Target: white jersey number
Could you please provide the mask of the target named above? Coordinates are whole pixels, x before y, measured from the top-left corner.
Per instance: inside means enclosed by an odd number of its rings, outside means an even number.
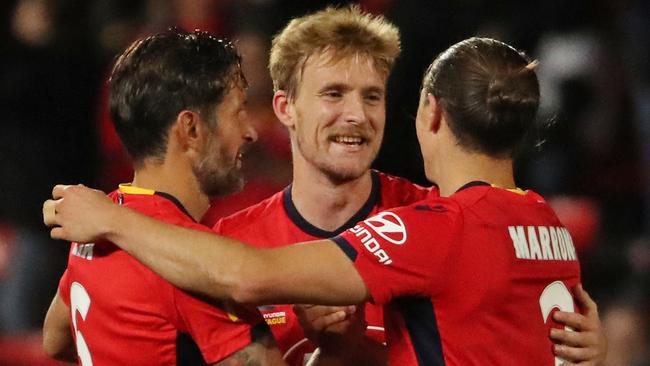
[[[78,312],[83,320],[85,320],[91,303],[91,300],[85,288],[78,282],[73,282],[70,289],[71,307],[71,315],[76,338],[76,346],[79,359],[82,366],[91,366],[93,365],[90,353],[87,345],[83,336],[77,327],[76,312]]]
[[[553,309],[558,309],[567,312],[575,312],[574,304],[572,295],[565,285],[562,281],[556,281],[549,284],[543,291],[539,299],[539,301],[544,323],[547,323],[550,315]],[[559,357],[555,357],[555,366],[559,366],[564,360]],[[565,326],[565,330],[572,331],[570,327]]]

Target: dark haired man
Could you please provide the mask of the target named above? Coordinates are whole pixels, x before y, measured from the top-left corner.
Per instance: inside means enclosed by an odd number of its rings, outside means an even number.
[[[548,335],[554,309],[574,311],[574,294],[584,294],[576,285],[581,275],[570,236],[540,195],[515,188],[511,153],[533,123],[540,97],[533,65],[513,48],[494,40],[475,38],[454,45],[435,60],[424,79],[416,125],[428,179],[438,182],[442,197],[431,196],[411,205],[379,213],[333,239],[265,250],[254,248],[234,240],[166,225],[114,205],[99,192],[80,187],[55,187],[54,197],[64,199],[44,205],[45,223],[58,226],[51,231],[53,237],[92,240],[98,237],[110,238],[176,285],[212,297],[255,303],[282,302],[350,304],[371,300],[385,305],[390,363],[397,365],[559,365],[563,361],[553,355]],[[581,304],[586,312],[596,313],[595,304],[587,297]],[[580,364],[595,365],[593,358]],[[92,219],[83,214],[95,210]],[[461,91],[451,85],[464,85]]]
[[[232,44],[204,32],[170,31],[135,41],[118,59],[110,77],[110,111],[117,131],[133,160],[135,173],[132,184],[122,185],[109,195],[113,201],[161,221],[198,230],[209,230],[197,223],[208,208],[210,196],[236,191],[242,186],[241,159],[244,146],[256,139],[256,133],[246,120],[244,90],[246,82],[240,68],[240,57]],[[59,290],[48,311],[44,326],[44,349],[52,357],[67,360],[77,360],[83,365],[101,364],[120,365],[171,365],[191,363],[224,364],[244,360],[258,364],[278,365],[283,363],[267,326],[255,309],[231,306],[224,302],[209,305],[174,287],[109,241],[99,241],[89,244],[72,243],[68,266],[60,282]],[[201,355],[189,355],[197,346]],[[184,345],[193,340],[194,347]]]

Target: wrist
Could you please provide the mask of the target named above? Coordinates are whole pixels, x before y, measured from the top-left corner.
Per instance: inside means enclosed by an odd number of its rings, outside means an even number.
[[[98,237],[114,242],[120,241],[119,234],[119,230],[124,224],[122,221],[130,214],[130,210],[124,207],[111,203],[102,210],[103,214],[99,218],[97,225],[98,225]],[[127,223],[128,219],[126,219]]]

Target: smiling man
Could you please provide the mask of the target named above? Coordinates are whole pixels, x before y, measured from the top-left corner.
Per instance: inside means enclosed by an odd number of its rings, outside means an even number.
[[[285,246],[300,241],[328,238],[344,231],[356,222],[386,209],[407,204],[425,197],[429,190],[399,178],[369,169],[382,144],[385,122],[386,81],[400,51],[399,31],[384,18],[365,13],[356,7],[339,9],[330,8],[294,19],[274,38],[270,56],[269,67],[275,90],[273,105],[276,116],[288,129],[291,141],[293,168],[293,184],[264,201],[218,222],[215,231],[266,248]],[[260,308],[270,325],[286,360],[292,365],[302,365],[317,346],[346,364],[380,364],[385,361],[383,313],[381,307],[369,304],[352,307],[297,306],[277,304]]]

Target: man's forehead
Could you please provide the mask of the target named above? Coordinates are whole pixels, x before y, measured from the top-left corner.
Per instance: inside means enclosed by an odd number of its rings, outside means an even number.
[[[354,65],[367,66],[376,72],[380,72],[375,65],[375,61],[369,54],[358,51],[354,52],[332,48],[325,48],[310,55],[306,60],[305,65],[311,65],[321,67],[329,67],[341,64],[348,66]]]
[[[346,52],[334,49],[325,49],[314,53],[307,58],[304,62],[299,80],[300,83],[304,76],[306,70],[314,71],[333,68],[350,70],[359,68],[371,74],[376,74],[384,82],[387,75],[378,68],[375,61],[370,55],[360,52]],[[338,75],[344,77],[345,73]]]

